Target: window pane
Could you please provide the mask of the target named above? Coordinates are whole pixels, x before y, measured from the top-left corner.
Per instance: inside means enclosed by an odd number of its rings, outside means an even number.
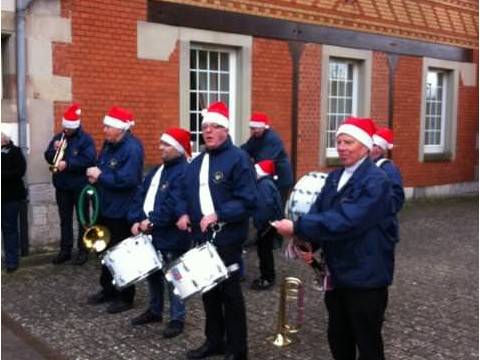
[[[196,72],[192,71],[190,73],[190,89],[197,89],[196,76]]]
[[[202,90],[208,90],[207,79],[207,73],[205,72],[200,72],[199,75],[199,89]]]
[[[220,69],[223,71],[229,71],[229,55],[226,53],[220,53],[220,62],[221,64]]]
[[[196,69],[197,67],[197,51],[193,50],[191,51],[190,52],[190,68],[192,69]]]
[[[215,91],[219,90],[218,89],[218,74],[213,72],[211,73],[210,74],[210,90]]]
[[[221,91],[229,91],[229,79],[230,75],[228,74],[221,74],[221,88],[220,86]]]
[[[219,54],[217,53],[212,53],[214,52],[210,53],[210,70],[217,71],[218,69],[218,62]]]
[[[207,69],[207,52],[205,51],[199,51],[199,69]]]

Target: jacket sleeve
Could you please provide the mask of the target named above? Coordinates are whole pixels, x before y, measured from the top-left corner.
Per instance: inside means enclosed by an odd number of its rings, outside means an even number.
[[[400,211],[403,206],[405,200],[405,196],[403,186],[403,181],[399,170],[391,161],[387,161],[381,167],[385,172],[390,180],[392,184],[392,205],[394,213],[396,214]]]
[[[55,152],[54,147],[53,145],[55,141],[59,139],[58,136],[54,136],[50,142],[45,152],[44,153],[44,157],[47,162],[47,163],[52,164],[56,151]]]
[[[141,153],[135,146],[130,146],[127,153],[125,156],[125,161],[122,165],[121,168],[106,172],[102,172],[98,180],[101,185],[112,190],[129,190],[136,187],[138,184],[138,174],[141,173],[143,164],[143,158]]]
[[[145,220],[147,217],[143,210],[143,206],[147,191],[148,191],[153,175],[152,176],[150,172],[145,178],[141,185],[137,189],[133,198],[131,204],[127,213],[127,221],[131,224]]]
[[[254,179],[249,161],[245,156],[241,156],[233,169],[232,178],[234,182],[234,186],[232,199],[222,204],[221,208],[216,209],[219,221],[232,222],[236,222],[241,221],[250,216],[255,208],[257,199],[255,179]]]
[[[67,163],[67,170],[75,172],[84,172],[86,168],[90,167],[95,165],[96,155],[95,145],[92,138],[88,136],[85,136],[79,148],[79,153],[76,157],[71,157]]]
[[[281,212],[280,199],[278,191],[273,183],[260,182],[258,188],[258,197],[257,202],[258,206],[254,214],[254,224],[256,229],[259,230],[263,229],[268,226],[268,222],[274,220],[281,218]]]
[[[313,242],[338,241],[361,234],[371,227],[381,222],[389,212],[391,197],[389,187],[389,181],[386,179],[375,181],[366,181],[360,186],[354,188],[350,194],[342,200],[339,206],[333,209],[320,212],[311,212],[300,217],[294,225],[294,232],[301,237],[305,237]]]
[[[2,170],[2,179],[7,180],[16,180],[23,177],[26,171],[26,161],[24,156],[20,148],[16,146],[12,148],[12,158],[7,169]]]

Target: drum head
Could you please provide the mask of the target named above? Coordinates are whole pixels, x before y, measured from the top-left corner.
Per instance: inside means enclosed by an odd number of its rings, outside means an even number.
[[[320,172],[310,172],[302,177],[295,185],[286,204],[285,211],[285,216],[293,221],[297,220],[299,216],[307,214],[320,193],[325,183],[328,174]]]

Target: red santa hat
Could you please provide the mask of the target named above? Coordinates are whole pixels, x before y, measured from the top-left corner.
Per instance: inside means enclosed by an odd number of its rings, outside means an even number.
[[[170,128],[161,135],[160,140],[172,146],[181,153],[191,156],[191,135],[190,131],[180,128]]]
[[[65,112],[62,119],[62,127],[66,129],[77,129],[80,125],[80,116],[81,112],[80,105],[77,103],[73,103]]]
[[[342,134],[350,135],[360,142],[370,150],[372,149],[373,143],[372,137],[376,130],[373,120],[367,118],[348,117],[344,121],[339,127],[336,133],[337,137]]]
[[[105,117],[104,116],[103,124],[112,127],[120,129],[125,130],[129,129],[132,123],[134,123],[133,114],[127,110],[117,106],[110,107],[110,109]]]
[[[206,109],[202,110],[203,119],[202,121],[202,125],[206,123],[211,123],[219,125],[223,127],[228,128],[229,122],[229,112],[227,106],[222,102],[216,102],[212,104]]]
[[[373,136],[373,144],[378,146],[384,150],[389,150],[393,148],[393,141],[394,137],[393,135],[393,131],[388,128],[379,128]]]
[[[275,168],[275,162],[272,160],[264,160],[255,164],[255,166],[256,172],[258,177],[261,177],[270,175],[270,176],[274,177],[276,169]]]
[[[252,128],[266,128],[266,129],[270,128],[270,121],[268,117],[265,113],[259,112],[254,112],[251,116],[250,122],[249,123],[249,127]]]

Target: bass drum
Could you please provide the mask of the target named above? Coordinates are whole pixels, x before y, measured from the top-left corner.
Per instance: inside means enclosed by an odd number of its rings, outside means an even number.
[[[302,177],[295,185],[286,203],[285,212],[286,217],[293,221],[297,221],[298,217],[309,212],[310,209],[320,193],[325,183],[328,174],[320,172],[310,172]]]

